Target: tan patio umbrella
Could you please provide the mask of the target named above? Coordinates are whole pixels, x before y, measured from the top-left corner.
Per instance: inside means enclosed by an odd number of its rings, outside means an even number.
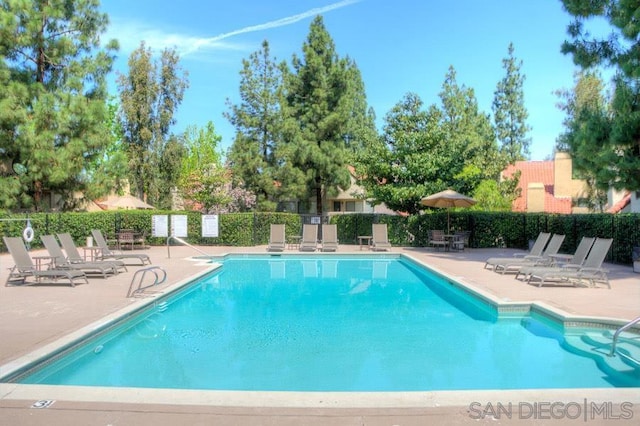
[[[476,203],[476,200],[470,197],[461,194],[455,191],[448,189],[422,198],[421,203],[422,205],[439,208],[465,207],[470,207]],[[450,223],[449,210],[447,210],[448,228],[447,232],[450,233]]]
[[[145,202],[139,198],[131,195],[124,195],[120,196],[114,196],[110,197],[105,201],[101,203],[105,205],[111,209],[154,209],[154,207]]]

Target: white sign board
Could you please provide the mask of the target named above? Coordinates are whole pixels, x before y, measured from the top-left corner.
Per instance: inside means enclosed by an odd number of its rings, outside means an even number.
[[[218,237],[218,215],[202,215],[202,237]]]
[[[152,237],[168,237],[168,215],[152,215]]]
[[[312,216],[310,219],[310,223],[313,224],[320,224],[321,222],[321,218],[318,216]]]
[[[183,238],[185,238],[188,236],[187,219],[187,215],[171,215],[171,228],[172,236]]]

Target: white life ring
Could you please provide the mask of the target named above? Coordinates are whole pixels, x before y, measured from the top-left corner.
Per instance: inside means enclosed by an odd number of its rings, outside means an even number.
[[[33,228],[29,225],[27,225],[23,232],[23,239],[28,243],[33,241],[34,237],[34,232]]]

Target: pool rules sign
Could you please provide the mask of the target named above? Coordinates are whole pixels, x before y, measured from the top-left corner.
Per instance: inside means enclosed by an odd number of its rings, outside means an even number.
[[[219,236],[218,215],[202,215],[202,237],[210,237],[215,238]]]

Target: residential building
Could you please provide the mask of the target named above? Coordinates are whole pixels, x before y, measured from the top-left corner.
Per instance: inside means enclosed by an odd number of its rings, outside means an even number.
[[[556,152],[553,160],[543,161],[518,161],[514,164],[507,167],[501,175],[505,178],[511,178],[517,170],[521,172],[518,187],[521,191],[520,196],[513,202],[512,211],[523,212],[538,212],[570,214],[575,213],[588,213],[589,211],[584,202],[587,196],[587,185],[585,181],[577,178],[573,175],[572,158],[567,152]]]

